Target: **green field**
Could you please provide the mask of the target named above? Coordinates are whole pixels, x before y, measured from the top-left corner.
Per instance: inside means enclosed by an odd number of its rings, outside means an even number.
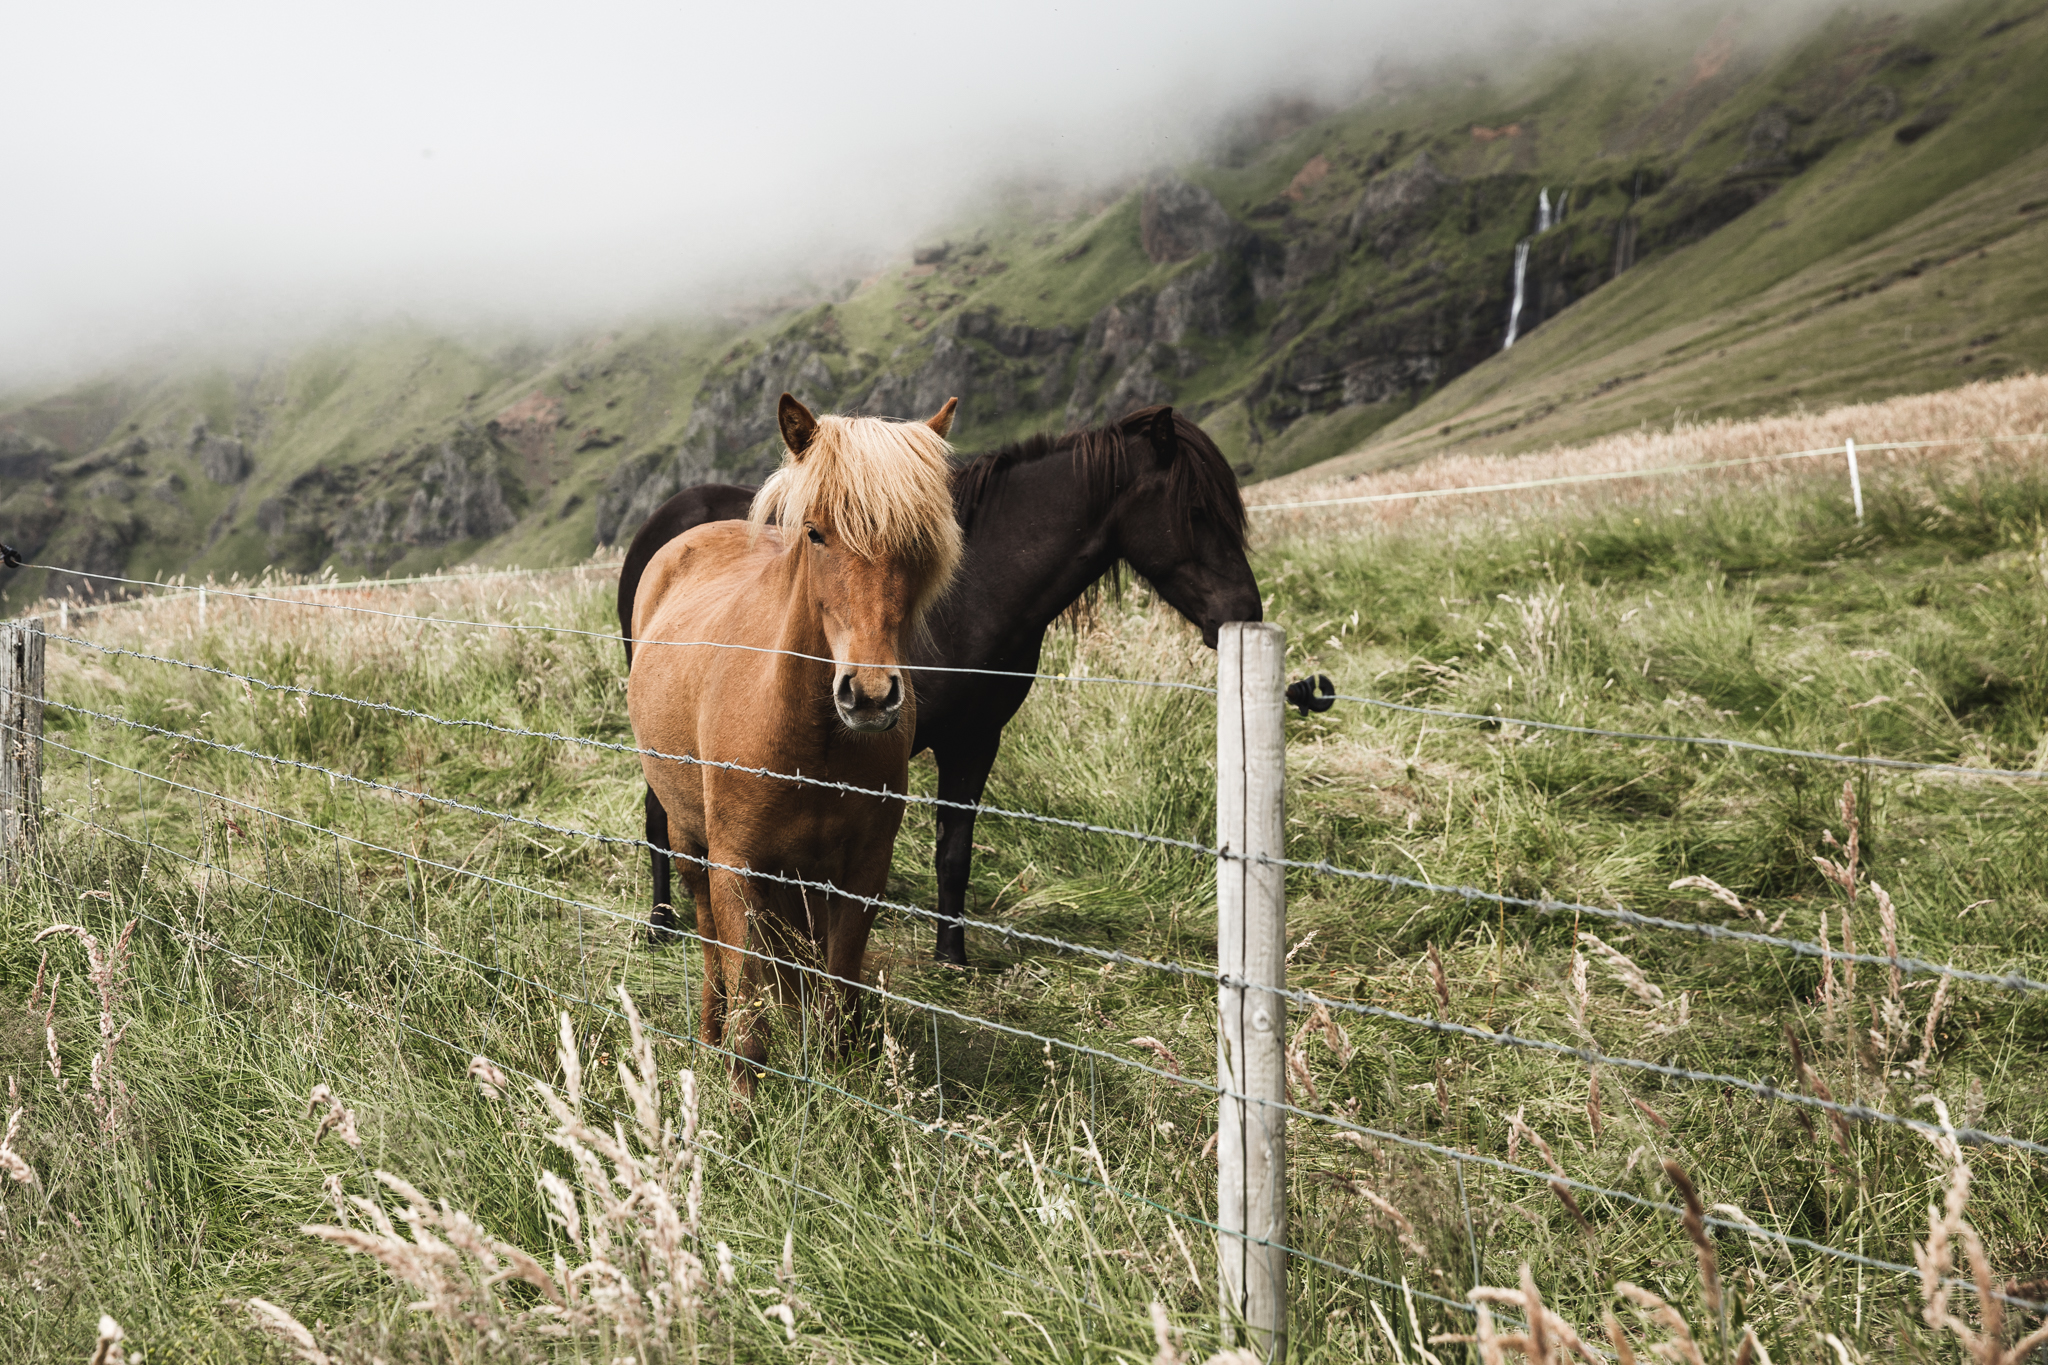
[[[672,1117],[678,1067],[697,1068],[707,1129],[701,1253],[729,1244],[737,1281],[643,1357],[904,1361],[1151,1360],[1156,1299],[1201,1356],[1214,1345],[1212,1099],[1065,1044],[1159,1065],[1152,1037],[1198,1078],[1212,1073],[1214,987],[975,930],[969,973],[932,966],[928,921],[891,911],[878,926],[868,978],[888,992],[868,1059],[837,1066],[792,1019],[754,1102],[732,1100],[720,1061],[687,1041],[695,952],[641,944],[645,867],[635,848],[437,807],[409,790],[623,839],[639,831],[638,767],[628,755],[426,723],[51,641],[50,698],[196,738],[173,739],[52,707],[43,844],[21,887],[0,892],[0,1047],[22,1119],[11,1142],[37,1178],[0,1191],[0,1320],[25,1361],[83,1361],[104,1310],[156,1361],[283,1359],[240,1304],[257,1296],[296,1314],[341,1361],[635,1358],[632,1341],[485,1335],[405,1306],[422,1296],[297,1229],[335,1218],[327,1179],[360,1196],[387,1169],[550,1264],[585,1259],[549,1218],[538,1171],[578,1177],[527,1083],[492,1101],[464,1073],[473,1053],[560,1087],[558,1014],[568,1008],[596,1125],[630,1109],[612,1063],[631,1051],[613,991],[623,984],[648,1019]],[[1519,515],[1511,506],[1259,545],[1255,563],[1297,671],[1327,671],[1344,692],[1474,712],[2007,768],[2048,768],[2048,468],[2033,456],[1876,470],[1859,527],[1833,478],[1793,474]],[[1852,908],[1812,860],[1840,856],[1844,776],[1859,815],[1861,868],[1896,903],[1901,954],[2048,978],[2048,794],[2038,782],[1945,777],[1481,725],[1344,704],[1289,726],[1289,852],[1365,870],[1814,938],[1823,914],[1862,951],[1886,952],[1871,885]],[[1341,999],[1792,1088],[1791,1034],[1835,1098],[1929,1118],[1924,1093],[1993,1133],[2048,1134],[2048,1003],[1993,987],[1957,984],[1930,1025],[1929,977],[1824,979],[1811,957],[1584,922],[1642,975],[1635,988],[1589,944],[1590,976],[1577,992],[1571,918],[1300,873],[1290,876],[1291,985]],[[1344,1034],[1304,1030],[1305,1106],[1387,1133],[1545,1169],[1518,1113],[1573,1179],[1670,1202],[1662,1158],[1689,1171],[1704,1202],[1832,1247],[1907,1264],[1948,1175],[1924,1136],[1873,1123],[1845,1127],[1734,1091],[1601,1066],[1596,1119],[1584,1063],[1338,1014]],[[1541,1181],[1294,1123],[1293,1243],[1333,1263],[1455,1301],[1475,1282],[1512,1286],[1525,1261],[1552,1306],[1590,1335],[1611,1306],[1642,1349],[1652,1340],[1612,1286],[1626,1279],[1669,1297],[1722,1359],[1678,1221],[1582,1191],[1583,1227]],[[74,627],[102,642],[445,716],[627,743],[618,649],[603,637],[440,627],[214,598],[203,635],[192,599],[109,610]],[[1206,842],[1214,828],[1211,704],[1185,692],[1043,683],[1009,732],[990,803]],[[979,829],[972,913],[1005,928],[1197,966],[1214,962],[1213,867],[1198,855],[991,817]],[[1731,1332],[1752,1325],[1777,1361],[1817,1359],[1823,1332],[1870,1360],[1955,1359],[1900,1277],[1719,1235]],[[1214,664],[1187,627],[1133,588],[1050,642],[1048,672],[1210,681]],[[2048,1170],[2025,1152],[1977,1147],[1968,1210],[2002,1283],[2048,1284]],[[1380,1315],[1417,1360],[1403,1293],[1303,1263],[1293,1281],[1297,1357],[1393,1360]],[[606,630],[610,583],[594,570],[360,597],[406,611]],[[102,1000],[75,938],[31,941],[48,924],[81,923],[106,944],[133,918],[132,959],[109,978],[115,1054],[93,1086]],[[892,897],[930,905],[931,826],[915,811],[901,834]],[[363,1146],[315,1140],[306,1096],[323,1082],[353,1110]],[[1468,1331],[1469,1323],[1419,1297],[1422,1332]],[[1742,912],[1671,882],[1691,875],[1733,890]],[[515,1284],[485,1316],[507,1321],[539,1300]],[[401,790],[368,789],[289,765],[318,764]],[[789,1235],[794,1280],[775,1277]]]

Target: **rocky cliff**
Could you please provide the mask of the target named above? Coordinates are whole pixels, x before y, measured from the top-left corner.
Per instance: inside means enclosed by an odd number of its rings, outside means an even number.
[[[916,417],[962,397],[956,439],[971,447],[1171,401],[1204,422],[1247,480],[1282,473],[1373,440],[1519,440],[1529,431],[1590,433],[1671,414],[1657,375],[1702,353],[1687,411],[1740,412],[1952,382],[2048,360],[2048,331],[2022,301],[2043,257],[2019,251],[1961,321],[1946,289],[1891,293],[1879,335],[1940,338],[1907,375],[1837,329],[1821,345],[1787,341],[1787,358],[1717,373],[1699,335],[1801,335],[1818,311],[1916,277],[1965,248],[1884,264],[1918,215],[1944,215],[1934,236],[1982,254],[2041,220],[2048,193],[2025,188],[2048,143],[2048,19],[2014,0],[1983,0],[1907,17],[1845,12],[1789,45],[1740,18],[1707,18],[1681,38],[1586,49],[1510,81],[1457,72],[1390,75],[1350,109],[1281,101],[1242,120],[1211,159],[1087,196],[1008,205],[846,288],[737,323],[656,325],[556,342],[481,346],[401,328],[239,368],[115,376],[0,410],[0,535],[36,556],[106,572],[413,571],[465,556],[559,560],[622,541],[659,502],[695,481],[760,478],[779,457],[773,402],[786,388],[816,407]],[[52,585],[30,574],[7,585],[10,597]]]

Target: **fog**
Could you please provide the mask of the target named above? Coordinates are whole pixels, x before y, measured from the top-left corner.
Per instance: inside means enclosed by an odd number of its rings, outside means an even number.
[[[1274,92],[1351,99],[1386,65],[1464,59],[1515,65],[1543,43],[1642,26],[1645,6],[1569,0],[1541,10],[1490,0],[1134,4],[1124,0],[998,7],[895,1],[872,5],[405,3],[294,6],[199,3],[13,6],[9,15],[10,74],[0,89],[0,157],[8,208],[0,217],[0,384],[34,383],[135,353],[296,336],[343,323],[403,315],[438,325],[575,325],[700,308],[900,252],[1006,183],[1098,184],[1204,154],[1228,118]]]

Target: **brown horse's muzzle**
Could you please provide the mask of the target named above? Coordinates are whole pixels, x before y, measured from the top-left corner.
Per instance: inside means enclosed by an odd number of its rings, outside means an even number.
[[[861,732],[879,732],[891,730],[898,723],[903,695],[903,685],[898,669],[849,668],[838,671],[834,692],[834,704],[842,723],[849,729]]]

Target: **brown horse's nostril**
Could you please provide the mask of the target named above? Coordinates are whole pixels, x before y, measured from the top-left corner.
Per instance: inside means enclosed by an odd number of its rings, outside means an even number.
[[[835,700],[842,709],[852,709],[856,703],[856,697],[851,674],[841,674],[835,692]]]
[[[883,704],[884,709],[893,712],[900,708],[902,697],[902,689],[900,676],[891,672],[889,680],[889,690]]]

